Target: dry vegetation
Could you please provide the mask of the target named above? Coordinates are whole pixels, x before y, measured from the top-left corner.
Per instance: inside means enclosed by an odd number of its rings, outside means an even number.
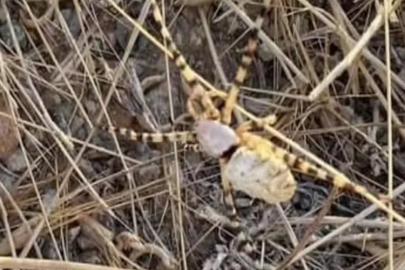
[[[126,17],[112,6],[113,0],[52,0],[46,1],[0,0],[0,269],[252,269],[245,265],[250,260],[227,245],[233,234],[226,230],[217,160],[206,159],[203,154],[185,151],[179,144],[148,145],[114,137],[100,130],[99,125],[115,125],[145,132],[192,129],[192,122],[186,114],[187,89],[169,55],[142,31],[147,32],[161,43],[158,26],[151,16],[150,0],[118,1]],[[405,109],[405,33],[402,1],[354,0],[336,1],[274,0],[260,33],[260,47],[240,96],[236,120],[243,121],[273,114],[277,115],[278,123],[261,133],[292,151],[313,160],[317,157],[376,193],[388,194],[394,190],[393,208],[405,216],[403,196],[405,130],[402,123]],[[361,197],[345,193],[328,199],[333,187],[297,173],[299,189],[293,200],[281,205],[267,205],[237,192],[236,201],[243,223],[255,239],[257,254],[265,269],[387,269],[405,269],[404,227],[392,221]],[[259,9],[260,1],[227,0],[215,1],[187,0],[185,5],[166,0],[164,12],[171,34],[192,67],[205,80],[220,89],[225,89],[234,76],[250,28]],[[391,3],[395,11],[385,24],[384,3]],[[128,16],[140,23],[143,29],[137,28]],[[328,200],[331,209],[321,210]]]

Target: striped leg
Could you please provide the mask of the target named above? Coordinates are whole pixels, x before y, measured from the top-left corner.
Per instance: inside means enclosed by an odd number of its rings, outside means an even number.
[[[175,142],[179,142],[184,144],[195,143],[197,140],[195,132],[185,131],[179,131],[164,133],[139,133],[127,128],[113,127],[103,126],[100,128],[112,134],[118,134],[125,138],[133,141],[137,141],[145,143],[154,143]]]
[[[247,121],[242,123],[236,128],[236,132],[239,134],[241,134],[245,132],[250,132],[252,129],[257,128],[261,129],[265,126],[267,125],[272,126],[276,123],[277,119],[276,115],[272,114],[260,119],[260,121]]]
[[[186,83],[190,89],[190,96],[187,103],[187,107],[190,114],[197,120],[201,118],[206,117],[214,120],[219,119],[220,115],[219,111],[214,105],[210,97],[207,93],[203,86],[199,83],[194,73],[186,61],[184,57],[178,49],[172,38],[170,33],[166,27],[164,23],[162,14],[156,0],[152,0],[153,13],[155,21],[159,24],[161,34],[166,43],[168,49],[172,55],[172,59],[175,63],[183,77]],[[201,103],[202,106],[205,111],[205,115],[199,114],[195,109],[193,102]]]
[[[263,7],[260,13],[256,19],[256,28],[252,29],[251,36],[246,47],[233,83],[230,88],[228,96],[225,102],[225,105],[222,111],[222,122],[229,125],[231,121],[232,112],[237,100],[241,85],[242,85],[247,75],[247,71],[253,60],[254,55],[257,49],[258,43],[258,33],[262,25],[264,19],[265,13],[266,15],[270,8],[270,0],[263,0]]]

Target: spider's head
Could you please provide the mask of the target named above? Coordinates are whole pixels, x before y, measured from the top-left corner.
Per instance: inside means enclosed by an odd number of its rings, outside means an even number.
[[[197,139],[202,148],[205,153],[212,157],[217,158],[221,157],[225,152],[239,144],[239,138],[233,129],[228,126],[221,123],[217,121],[209,120],[203,120],[203,119],[196,122],[195,131],[196,129]]]

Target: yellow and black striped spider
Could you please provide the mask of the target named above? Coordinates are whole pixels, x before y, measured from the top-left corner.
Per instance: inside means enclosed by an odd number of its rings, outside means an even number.
[[[154,18],[161,27],[160,31],[174,60],[191,92],[187,105],[188,110],[195,120],[195,130],[191,132],[181,132],[162,134],[137,133],[133,131],[114,127],[108,128],[110,132],[117,132],[127,136],[132,139],[147,142],[162,142],[167,141],[198,142],[204,152],[212,157],[218,158],[220,163],[224,201],[228,215],[235,227],[239,226],[238,216],[233,201],[232,190],[238,190],[244,192],[253,198],[257,198],[271,204],[287,201],[291,199],[296,190],[296,182],[291,170],[293,168],[322,180],[328,181],[340,189],[354,192],[364,197],[384,211],[391,214],[405,226],[405,218],[395,211],[391,210],[379,199],[364,187],[353,182],[344,176],[331,173],[314,165],[276,145],[270,141],[250,132],[252,125],[248,123],[243,123],[235,129],[230,127],[232,113],[239,91],[239,87],[243,82],[257,46],[256,36],[262,22],[264,14],[269,10],[270,0],[263,0],[263,10],[256,20],[257,28],[252,30],[253,34],[243,56],[235,79],[225,99],[225,104],[221,110],[216,108],[212,99],[213,95],[204,89],[183,56],[177,48],[163,21],[162,15],[156,0],[152,0]],[[195,103],[198,103],[203,109],[202,113],[196,110]]]

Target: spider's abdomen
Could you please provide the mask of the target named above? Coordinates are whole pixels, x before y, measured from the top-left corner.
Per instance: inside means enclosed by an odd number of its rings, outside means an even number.
[[[296,189],[296,182],[290,170],[286,164],[280,160],[267,157],[265,158],[257,152],[249,149],[241,145],[225,166],[224,170],[224,174],[232,184],[232,187],[236,190],[242,191],[251,197],[263,200],[270,204],[282,202],[290,200],[294,194]]]

